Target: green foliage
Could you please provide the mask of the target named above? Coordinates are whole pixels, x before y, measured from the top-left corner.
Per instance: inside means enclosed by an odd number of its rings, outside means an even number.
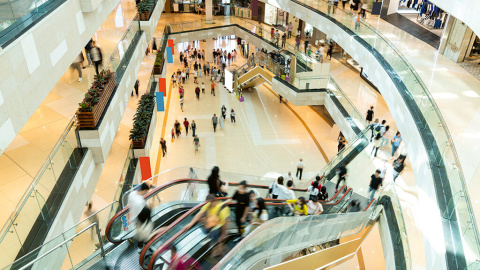
[[[79,110],[79,111],[84,112],[88,112],[92,111],[93,107],[89,102],[84,101],[78,104],[80,105]]]
[[[158,51],[155,61],[154,66],[156,67],[160,67],[164,58],[162,57],[164,57],[163,53],[159,52]]]
[[[89,112],[93,110],[93,106],[99,102],[101,94],[104,90],[105,86],[109,79],[113,74],[110,70],[104,70],[94,77],[95,79],[91,87],[87,92],[84,99],[80,104],[79,102],[79,111],[82,112]]]
[[[140,99],[136,112],[133,119],[133,127],[130,132],[129,139],[132,140],[138,141],[138,140],[147,136],[148,131],[154,110],[155,102],[155,96],[151,94],[144,94]]]
[[[155,1],[153,0],[142,0],[137,5],[136,4],[137,8],[139,14],[145,13],[149,13],[147,12],[152,11],[155,6]]]

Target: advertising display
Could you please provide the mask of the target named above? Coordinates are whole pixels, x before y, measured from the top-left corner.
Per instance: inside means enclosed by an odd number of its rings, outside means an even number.
[[[233,90],[233,74],[231,72],[226,69],[225,70],[225,86],[231,93]]]

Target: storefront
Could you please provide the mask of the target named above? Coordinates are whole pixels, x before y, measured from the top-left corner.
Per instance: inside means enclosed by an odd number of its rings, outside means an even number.
[[[263,22],[270,25],[275,26],[283,27],[286,26],[288,18],[288,13],[271,5],[267,4],[265,4],[265,9],[264,20]]]
[[[428,0],[400,0],[397,12],[412,21],[440,37],[443,35],[443,30],[446,24],[449,15],[444,11],[438,7]]]

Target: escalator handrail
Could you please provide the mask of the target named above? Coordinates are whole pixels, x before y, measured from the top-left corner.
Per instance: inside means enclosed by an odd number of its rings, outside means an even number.
[[[374,204],[375,199],[372,199],[365,209],[362,211],[367,211],[370,207],[371,205],[372,207],[373,202]]]
[[[158,193],[166,188],[170,187],[172,185],[178,184],[184,182],[198,182],[207,183],[207,180],[194,179],[186,178],[182,178],[184,179],[179,179],[168,182],[157,187],[152,190],[143,196],[145,200],[146,200],[154,196]],[[120,243],[125,240],[119,240],[121,241],[110,239],[110,234],[111,228],[116,219],[120,218],[129,211],[129,207],[127,206],[120,211],[112,217],[107,226],[105,232],[106,237],[110,242],[115,243]],[[251,184],[247,184],[247,187],[253,187],[265,189],[269,189],[269,186]],[[306,193],[307,189],[292,188],[292,190],[302,192],[302,191]],[[239,183],[229,182],[229,185],[235,186],[240,184]]]
[[[168,247],[172,244],[171,243],[188,230],[191,228],[187,227],[184,227],[160,246],[158,247],[154,253],[153,253],[148,266],[148,269],[153,269],[154,263],[156,261],[156,257],[161,253]],[[147,270],[143,267],[143,259],[147,250],[148,250],[147,245],[152,243],[152,238],[143,249],[141,253],[140,260],[140,265],[143,269]],[[285,206],[288,204],[284,203],[266,203],[266,205],[273,205],[278,206],[282,205]],[[162,235],[171,228],[169,226],[167,229],[157,235]],[[186,212],[182,217],[178,218],[181,219],[185,218],[188,214]],[[206,202],[205,202],[195,207],[197,208],[206,204]],[[155,236],[155,240],[159,238],[161,236]],[[228,199],[226,198],[215,198],[218,199]],[[232,202],[230,204],[237,204]]]
[[[352,188],[348,188],[345,192],[340,199],[333,203],[327,203],[323,205],[326,206],[332,206],[336,205],[344,199],[348,193],[352,192],[353,194],[353,190]]]

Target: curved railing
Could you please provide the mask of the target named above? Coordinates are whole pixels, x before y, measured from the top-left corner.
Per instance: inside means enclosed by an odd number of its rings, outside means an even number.
[[[476,260],[480,259],[480,245],[477,224],[468,194],[463,171],[450,133],[441,112],[428,89],[418,74],[401,52],[381,33],[363,20],[356,26],[353,15],[338,8],[335,9],[335,14],[328,14],[328,5],[326,0],[315,1],[307,0],[289,0],[314,11],[321,16],[325,17],[340,26],[354,38],[371,51],[391,76],[407,106],[419,130],[428,155],[429,161],[432,167],[437,198],[442,217],[449,221],[451,233],[458,235],[448,245],[452,248],[452,252],[457,252],[459,256],[466,254],[466,263],[469,264]],[[455,229],[457,222],[460,227]]]
[[[208,185],[206,180],[192,179],[185,178],[172,181],[161,185],[148,192],[144,197],[150,209],[152,209],[152,216],[158,214],[156,208],[162,204],[165,204],[171,202],[180,203],[184,203],[188,202],[197,204],[204,201],[206,196],[208,193]],[[113,243],[119,243],[127,239],[134,229],[134,225],[129,224],[128,219],[129,207],[127,206],[112,217],[106,228],[106,236],[109,241]],[[247,187],[254,188],[258,191],[256,196],[266,197],[270,187],[266,185],[260,185],[248,184]],[[238,183],[229,183],[229,194],[233,192]],[[304,195],[307,190],[303,189],[291,188],[295,192]],[[167,190],[169,192],[161,192]]]

